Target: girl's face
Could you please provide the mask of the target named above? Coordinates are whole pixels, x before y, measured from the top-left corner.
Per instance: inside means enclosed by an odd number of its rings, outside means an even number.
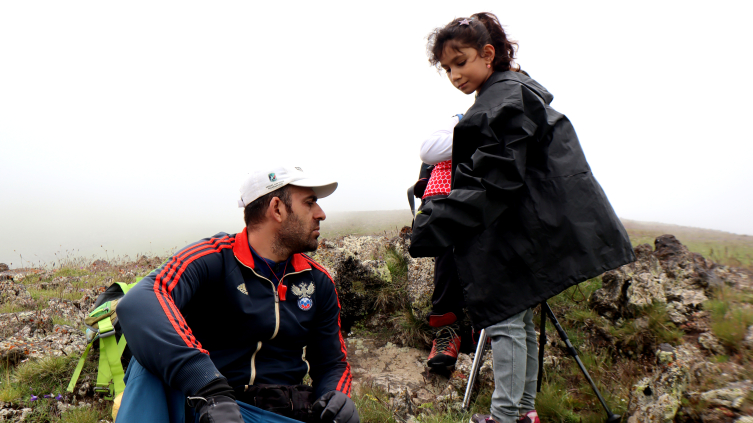
[[[458,47],[451,42],[447,42],[444,47],[440,60],[440,65],[445,71],[451,83],[462,92],[466,94],[470,94],[479,89],[492,73],[493,69],[489,67],[494,57],[494,47],[490,45],[484,46],[484,56],[480,55],[476,49],[471,47]]]

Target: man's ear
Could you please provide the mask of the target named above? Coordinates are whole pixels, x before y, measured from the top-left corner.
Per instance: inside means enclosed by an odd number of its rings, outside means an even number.
[[[284,217],[283,213],[286,213],[286,211],[283,211],[284,207],[284,203],[277,197],[273,197],[271,200],[267,210],[267,216],[280,224],[282,222]]]

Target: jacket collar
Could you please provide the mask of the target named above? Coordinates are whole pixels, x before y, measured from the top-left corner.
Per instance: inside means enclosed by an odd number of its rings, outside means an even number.
[[[493,85],[498,82],[509,80],[516,81],[527,87],[538,95],[546,104],[550,104],[553,100],[553,95],[547,91],[544,87],[524,73],[522,72],[507,71],[503,72],[493,72],[484,83],[476,96],[477,100],[482,95]]]
[[[477,98],[481,96],[490,86],[496,83],[506,79],[517,79],[511,74],[516,74],[517,72],[510,71],[502,72],[498,72],[494,71],[488,78],[484,83],[481,88],[478,92],[476,96]]]
[[[237,260],[247,267],[256,270],[256,263],[250,249],[247,232],[247,228],[244,228],[242,232],[237,233],[235,236],[235,243],[233,249],[234,254]],[[311,267],[307,260],[299,252],[293,255],[290,263],[294,272],[298,272],[311,269]]]

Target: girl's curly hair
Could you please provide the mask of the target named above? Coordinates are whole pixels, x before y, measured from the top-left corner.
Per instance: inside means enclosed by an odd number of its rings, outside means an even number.
[[[427,53],[431,65],[441,70],[440,59],[446,43],[452,41],[453,48],[470,47],[474,48],[482,55],[484,45],[489,44],[495,48],[495,55],[492,65],[494,71],[520,71],[519,65],[514,64],[515,54],[518,47],[517,43],[509,40],[496,15],[487,12],[475,13],[469,18],[457,18],[442,28],[437,28],[428,36]],[[466,19],[469,23],[460,24]]]

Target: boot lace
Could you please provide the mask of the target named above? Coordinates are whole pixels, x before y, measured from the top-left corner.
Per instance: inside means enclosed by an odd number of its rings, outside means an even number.
[[[458,338],[457,332],[458,328],[456,325],[449,325],[441,328],[436,332],[436,340],[435,349],[436,353],[442,353],[450,348],[451,342],[453,351],[457,351],[457,346],[455,342],[456,338]]]

